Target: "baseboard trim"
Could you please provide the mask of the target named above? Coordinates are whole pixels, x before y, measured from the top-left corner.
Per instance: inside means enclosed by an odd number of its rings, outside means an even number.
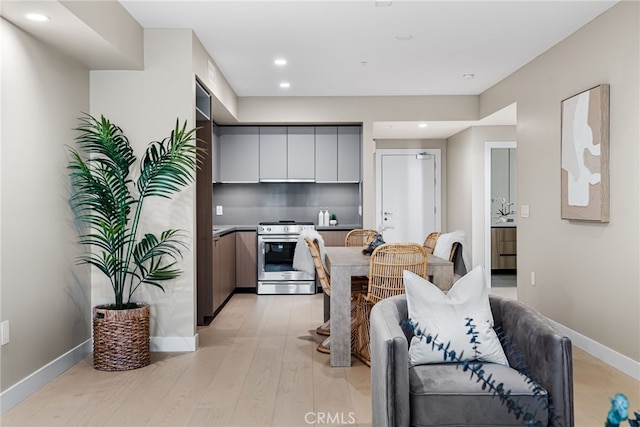
[[[81,361],[92,353],[92,340],[89,339],[36,371],[0,394],[0,413],[4,414],[11,409],[52,380]]]
[[[4,414],[58,376],[92,354],[92,340],[89,339],[36,371],[0,394],[0,415]],[[150,337],[150,350],[153,352],[192,352],[196,350],[198,345],[198,333],[192,337]]]
[[[155,352],[191,352],[196,351],[198,344],[198,333],[191,337],[150,337],[150,351]]]
[[[612,349],[561,324],[550,319],[547,320],[558,330],[571,339],[572,344],[593,356],[601,360],[611,366],[630,376],[636,380],[640,381],[640,363]]]

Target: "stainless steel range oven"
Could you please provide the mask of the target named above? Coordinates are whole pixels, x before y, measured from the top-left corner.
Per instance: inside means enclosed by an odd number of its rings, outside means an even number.
[[[299,234],[304,229],[315,229],[312,222],[277,221],[279,222],[261,222],[258,227],[257,236],[257,273],[258,277],[257,294],[314,294],[316,289],[315,280],[315,275],[293,269],[293,259]]]

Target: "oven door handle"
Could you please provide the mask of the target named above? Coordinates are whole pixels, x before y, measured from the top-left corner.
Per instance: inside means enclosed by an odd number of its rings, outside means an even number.
[[[259,242],[266,243],[292,243],[290,242],[296,243],[298,240],[297,236],[278,237],[274,237],[268,236],[270,237],[259,237]]]

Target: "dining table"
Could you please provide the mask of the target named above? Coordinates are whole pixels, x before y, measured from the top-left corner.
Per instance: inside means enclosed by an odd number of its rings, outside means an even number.
[[[331,325],[330,367],[346,367],[351,366],[351,276],[365,276],[369,275],[370,256],[363,253],[363,247],[325,246],[325,262],[331,277],[331,290],[330,297],[325,296],[325,317],[330,317]],[[427,265],[427,274],[435,285],[444,291],[449,290],[453,284],[454,268],[451,261],[428,254]]]

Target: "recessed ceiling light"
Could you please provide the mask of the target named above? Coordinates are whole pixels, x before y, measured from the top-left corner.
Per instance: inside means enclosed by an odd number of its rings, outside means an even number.
[[[397,35],[395,38],[400,41],[408,41],[413,39],[413,36],[410,34],[406,34],[402,35]]]
[[[467,74],[463,74],[463,78],[466,80],[470,80],[474,78],[475,76],[475,74],[471,73],[465,73]]]
[[[424,128],[428,127],[428,124],[426,123],[419,123],[418,126],[420,128]]]
[[[32,21],[39,22],[45,22],[50,20],[51,19],[47,16],[42,14],[36,13],[29,13],[24,15],[26,18]]]
[[[287,60],[283,58],[278,58],[274,60],[274,64],[278,66],[285,66],[287,64]]]
[[[281,82],[279,86],[281,87],[279,88],[288,88],[290,87],[290,83],[286,82]]]
[[[378,7],[388,7],[392,5],[392,1],[390,0],[385,0],[387,1],[382,0],[378,0],[376,1],[375,2],[375,6]]]

